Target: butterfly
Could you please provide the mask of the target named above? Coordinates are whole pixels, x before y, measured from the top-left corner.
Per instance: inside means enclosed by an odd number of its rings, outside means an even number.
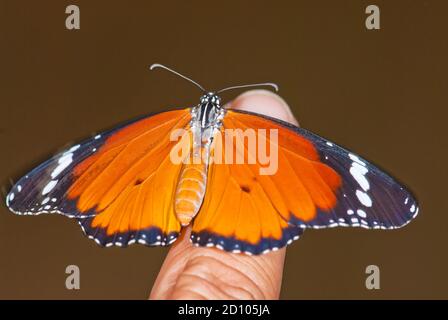
[[[368,161],[336,144],[292,124],[257,113],[227,109],[221,106],[219,93],[230,89],[260,85],[276,86],[270,83],[231,87],[215,92],[208,92],[196,82],[169,68],[155,63],[150,69],[163,68],[197,85],[204,93],[197,106],[163,112],[140,118],[88,139],[51,158],[20,179],[12,188],[6,198],[7,207],[18,215],[37,215],[43,213],[57,213],[76,219],[86,235],[102,246],[125,246],[136,243],[152,246],[166,246],[175,242],[184,227],[191,226],[191,241],[195,246],[212,247],[235,253],[260,254],[278,250],[299,238],[307,227],[316,229],[340,226],[350,226],[371,229],[396,229],[409,223],[418,214],[418,204],[413,195],[394,179]],[[254,141],[269,143],[270,155],[276,155],[274,170],[266,175],[266,160],[256,156],[253,146]],[[229,131],[238,133],[230,136],[238,147],[226,143]],[[175,131],[179,139],[172,139]]]

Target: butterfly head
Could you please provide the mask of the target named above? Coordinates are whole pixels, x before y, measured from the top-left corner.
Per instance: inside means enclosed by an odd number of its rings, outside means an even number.
[[[225,109],[221,107],[221,100],[218,94],[225,91],[244,88],[268,86],[278,91],[278,87],[276,84],[268,82],[264,83],[259,83],[240,85],[227,87],[216,91],[207,91],[200,84],[178,72],[163,65],[156,63],[150,66],[151,70],[158,68],[164,69],[188,81],[198,87],[204,94],[201,96],[199,105],[193,108],[192,109],[192,121],[193,125],[199,126],[203,129],[208,128],[216,128],[220,127],[222,118],[224,117]]]
[[[219,108],[220,106],[221,100],[219,96],[216,93],[212,92],[206,92],[200,99],[200,103],[201,105],[206,104],[211,104]]]

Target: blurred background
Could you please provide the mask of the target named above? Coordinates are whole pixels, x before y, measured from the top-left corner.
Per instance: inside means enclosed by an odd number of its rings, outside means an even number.
[[[141,114],[197,104],[200,93],[194,86],[167,73],[149,71],[148,66],[155,61],[170,66],[212,89],[238,84],[272,81],[280,86],[280,95],[289,103],[301,126],[355,151],[390,172],[413,190],[422,207],[418,218],[402,230],[389,231],[340,228],[328,230],[307,230],[301,240],[288,247],[281,299],[311,299],[448,298],[448,267],[447,240],[448,210],[446,197],[448,147],[446,135],[448,43],[446,21],[447,1],[196,1],[0,1],[0,181],[5,193],[13,181],[68,144]],[[76,222],[61,216],[18,217],[9,212],[3,202],[0,206],[0,298],[124,299],[147,298],[168,249],[135,245],[125,249],[116,248],[102,249],[83,236]],[[381,290],[367,290],[365,268],[372,264],[379,266],[381,273]],[[81,290],[67,290],[65,268],[72,264],[80,266]],[[80,7],[80,30],[67,30],[65,9],[70,3]],[[367,30],[365,9],[370,3],[380,7],[380,30]],[[224,101],[232,99],[238,92],[223,94]]]

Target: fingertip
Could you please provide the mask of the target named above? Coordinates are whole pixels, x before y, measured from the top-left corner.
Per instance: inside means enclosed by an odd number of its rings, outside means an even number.
[[[249,111],[262,114],[289,122],[298,126],[298,121],[294,116],[289,106],[284,99],[271,91],[260,89],[256,90],[250,90],[240,95],[231,102],[230,103],[230,108],[240,110]]]

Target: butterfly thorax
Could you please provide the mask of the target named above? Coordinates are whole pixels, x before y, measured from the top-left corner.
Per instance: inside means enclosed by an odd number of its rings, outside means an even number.
[[[221,126],[221,121],[225,114],[225,110],[220,105],[220,98],[211,91],[202,96],[200,102],[196,107],[192,108],[191,114],[192,118],[190,122],[191,132],[193,141],[191,150],[186,162],[182,167],[177,184],[174,207],[177,218],[183,226],[187,226],[198,212],[202,204],[205,194],[206,189],[208,168],[210,153],[210,149],[214,136]]]

